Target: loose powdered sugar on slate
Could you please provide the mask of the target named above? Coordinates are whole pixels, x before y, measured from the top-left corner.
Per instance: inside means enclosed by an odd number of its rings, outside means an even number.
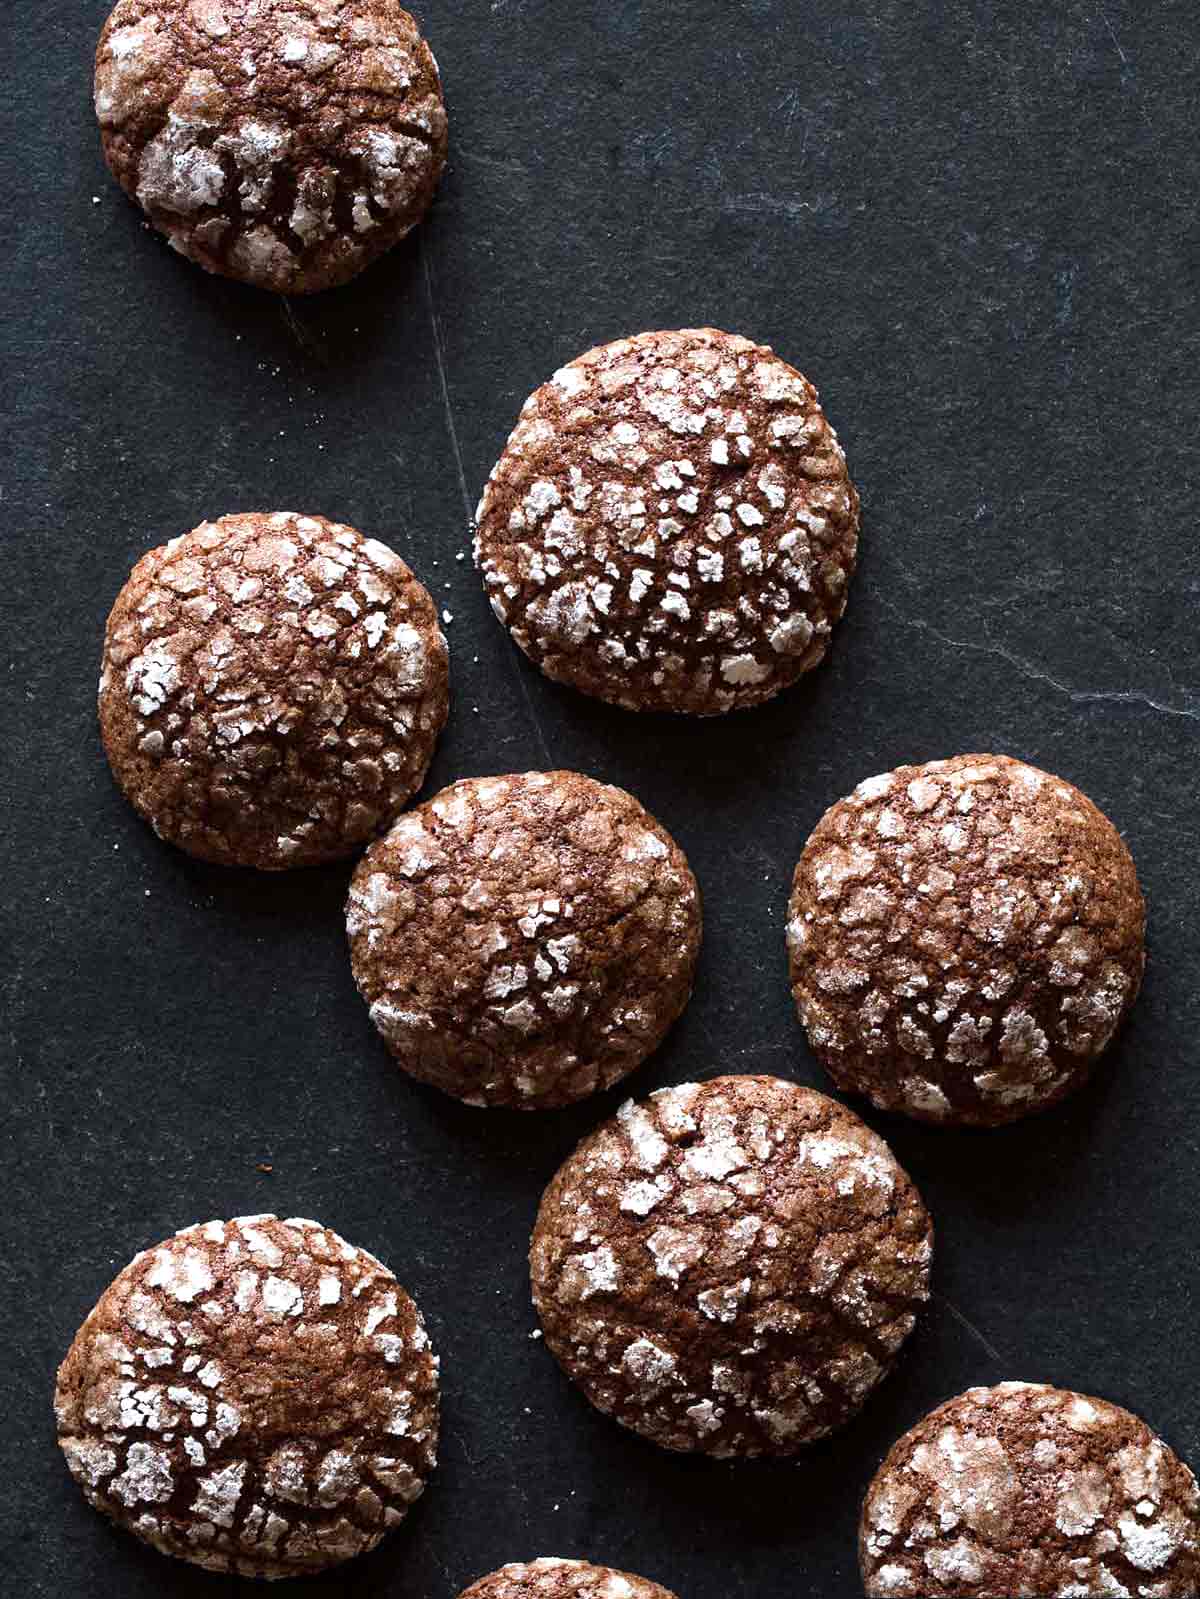
[[[91,1504],[162,1551],[219,1572],[276,1578],[320,1570],[374,1547],[421,1493],[435,1464],[438,1426],[438,1365],[416,1306],[383,1264],[314,1221],[264,1215],[195,1225],[136,1257],[106,1290],[77,1335],[58,1375],[55,1402],[59,1439],[70,1469]]]
[[[610,1085],[634,1069],[655,1049],[689,998],[701,932],[700,895],[682,850],[631,795],[574,772],[549,772],[463,780],[404,817],[366,855],[355,873],[346,910],[354,976],[377,1028],[401,1065],[415,1076],[473,1104],[533,1109],[566,1104]]]
[[[493,608],[520,647],[551,677],[628,708],[714,714],[766,701],[820,661],[845,603],[857,549],[858,501],[842,453],[810,383],[767,348],[714,329],[643,334],[589,351],[562,369],[528,400],[478,505],[475,552]]]
[[[867,1095],[877,1106],[932,1121],[998,1124],[1053,1104],[1084,1081],[1134,1001],[1144,965],[1144,906],[1131,856],[1110,821],[1071,784],[1004,756],[968,755],[872,777],[827,812],[808,841],[794,875],[787,932],[793,992],[814,1051],[841,1089]]]
[[[478,1580],[460,1595],[458,1599],[674,1599],[673,1595],[654,1582],[623,1572],[577,1560],[545,1557],[527,1563],[510,1564]]]
[[[1106,1401],[1039,1385],[1009,1382],[994,1388],[975,1388],[934,1410],[893,1447],[867,1493],[860,1529],[860,1554],[866,1592],[873,1599],[1005,1599],[1024,1594],[1066,1599],[1193,1599],[1200,1590],[1200,1496],[1192,1472],[1137,1417]]]
[[[887,1373],[928,1294],[933,1228],[918,1194],[884,1142],[847,1109],[811,1090],[770,1077],[734,1076],[659,1091],[640,1104],[630,1101],[568,1158],[544,1195],[530,1247],[533,1293],[549,1349],[594,1405],[661,1446],[722,1456],[789,1455],[848,1421]]]
[[[431,598],[397,554],[352,529],[317,517],[258,513],[224,517],[143,556],[118,597],[108,623],[99,696],[100,726],[113,772],[128,798],[163,838],[206,860],[278,869],[344,856],[376,835],[412,797],[423,780],[448,708],[448,657]]]
[[[447,126],[436,62],[411,16],[392,0],[120,0],[103,29],[96,56],[95,101],[106,159],[119,182],[176,249],[211,270],[285,293],[311,292],[345,282],[402,238],[427,211],[446,159]]]

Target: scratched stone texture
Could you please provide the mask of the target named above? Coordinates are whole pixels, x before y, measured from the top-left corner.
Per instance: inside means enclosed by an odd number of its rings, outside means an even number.
[[[9,206],[3,514],[6,1004],[0,1210],[7,1315],[0,1507],[9,1588],[28,1596],[201,1596],[238,1587],[168,1562],[108,1529],[83,1503],[56,1455],[49,1405],[53,1372],[85,1310],[132,1252],[191,1220],[265,1210],[315,1216],[386,1259],[423,1307],[445,1362],[445,1439],[439,1475],[404,1529],[369,1560],[291,1592],[446,1599],[504,1559],[577,1552],[654,1576],[686,1599],[854,1596],[858,1500],[888,1444],[936,1402],[970,1384],[1025,1376],[1092,1391],[1130,1407],[1200,1465],[1200,1394],[1195,1381],[1200,996],[1196,787],[1200,754],[1195,69],[1200,13],[1190,1],[914,4],[909,0],[426,0],[420,13],[443,68],[452,127],[450,167],[430,223],[356,285],[294,306],[204,275],[168,252],[105,175],[90,107],[90,59],[106,0],[8,0],[3,188]],[[728,1071],[770,1071],[825,1087],[790,1008],[781,931],[792,864],[821,810],[869,773],[962,750],[1007,751],[1069,776],[1113,816],[1132,846],[1150,904],[1151,967],[1132,1023],[1092,1087],[1052,1114],[988,1136],[935,1131],[869,1115],[915,1176],[939,1226],[934,1303],[896,1374],[850,1429],[791,1466],[730,1467],[664,1456],[587,1410],[534,1340],[523,1256],[540,1189],[575,1141],[620,1095],[539,1118],[469,1110],[401,1078],[353,992],[340,920],[348,867],[270,878],[206,868],[157,843],[114,791],[97,739],[93,698],[103,618],[140,551],[226,510],[320,511],[394,544],[449,610],[454,710],[430,779],[561,764],[627,785],[685,845],[706,895],[707,927],[695,1001],[635,1090]],[[770,342],[817,382],[864,499],[862,566],[829,664],[769,707],[718,723],[637,719],[548,684],[528,668],[491,617],[467,559],[467,515],[527,391],[585,346],[632,330],[709,322]]]

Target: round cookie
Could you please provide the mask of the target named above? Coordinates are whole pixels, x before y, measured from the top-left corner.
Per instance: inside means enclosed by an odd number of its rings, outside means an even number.
[[[543,1557],[528,1563],[510,1564],[478,1580],[460,1595],[458,1599],[674,1599],[673,1595],[652,1581],[627,1573],[577,1560]]]
[[[116,179],[173,247],[208,270],[285,294],[307,294],[346,282],[402,238],[427,212],[446,160],[447,126],[437,65],[412,16],[391,0],[121,0],[103,27],[96,55],[95,102],[105,158]]]
[[[548,1346],[566,1373],[596,1407],[660,1446],[718,1456],[789,1455],[847,1422],[889,1371],[928,1293],[933,1228],[918,1193],[883,1141],[851,1112],[817,1092],[768,1076],[731,1076],[659,1091],[640,1104],[630,1103],[577,1147],[545,1191],[534,1230],[530,1254],[533,1295]]]
[[[714,329],[646,333],[594,349],[565,366],[527,401],[478,506],[475,554],[494,610],[522,650],[550,677],[629,709],[716,714],[767,701],[821,661],[844,606],[856,559],[859,503],[841,449],[809,382],[768,348]]]
[[[1017,1595],[1062,1599],[1104,1595],[1161,1599],[1193,1599],[1200,1590],[1200,1496],[1193,1473],[1135,1415],[1104,1401],[1041,1385],[1007,1382],[993,1388],[974,1388],[935,1409],[893,1447],[868,1490],[860,1525],[860,1557],[865,1593],[873,1599],[1007,1599]]]
[[[1005,756],[965,755],[872,777],[825,814],[806,845],[794,875],[787,932],[792,990],[812,1048],[841,1090],[866,1095],[877,1107],[933,1122],[998,1126],[1058,1102],[1083,1082],[1134,1002],[1144,966],[1144,906],[1131,856],[1111,822],[1073,785]]]
[[[273,1579],[316,1572],[373,1548],[420,1495],[435,1465],[438,1428],[438,1366],[417,1307],[382,1263],[313,1221],[265,1215],[197,1224],[136,1257],[108,1287],[79,1330],[58,1375],[55,1397],[58,1434],[69,1468],[91,1505],[159,1550],[217,1572]]]
[[[630,794],[576,773],[557,771],[460,780],[405,816],[369,850],[354,874],[346,911],[354,978],[378,1029],[397,1061],[414,1076],[474,1105],[534,1109],[561,1106],[608,1087],[636,1068],[658,1045],[689,999],[701,935],[700,896],[683,851]]]
[[[257,513],[223,517],[144,555],[119,594],[107,624],[99,693],[99,715],[104,744],[114,775],[129,800],[162,838],[207,861],[272,869],[313,864],[351,854],[390,822],[423,783],[448,707],[448,656],[432,600],[402,560],[383,544],[320,517]]]

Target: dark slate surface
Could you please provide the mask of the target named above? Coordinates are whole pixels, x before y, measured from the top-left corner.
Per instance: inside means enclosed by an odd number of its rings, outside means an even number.
[[[1191,0],[915,5],[909,0],[427,0],[421,11],[446,76],[453,161],[430,225],[352,288],[292,306],[205,276],[169,253],[105,176],[90,110],[90,57],[107,0],[7,0],[4,191],[9,198],[3,541],[8,959],[2,1169],[7,1353],[0,1472],[7,1591],[62,1599],[242,1591],[145,1551],[85,1508],[55,1451],[49,1404],[54,1367],[98,1292],[134,1251],[191,1220],[266,1209],[317,1216],[386,1258],[423,1305],[445,1362],[444,1464],[407,1527],[369,1560],[290,1592],[451,1599],[469,1579],[508,1559],[573,1552],[656,1576],[686,1599],[854,1596],[857,1502],[889,1441],[934,1403],[969,1384],[1025,1376],[1092,1390],[1136,1409],[1194,1464],[1200,1461],[1200,1390],[1194,1382],[1200,933],[1195,800],[1200,727],[1194,66],[1200,19]],[[469,1111],[413,1086],[393,1069],[353,991],[340,922],[347,868],[262,879],[201,867],[156,842],[110,784],[92,708],[103,617],[135,556],[208,515],[249,508],[323,511],[395,544],[450,608],[454,711],[430,781],[555,763],[628,785],[684,843],[706,893],[706,941],[694,1003],[635,1091],[723,1071],[773,1071],[824,1087],[790,1007],[781,938],[789,871],[820,811],[868,773],[964,749],[1014,752],[1072,778],[1114,817],[1132,845],[1151,906],[1152,964],[1133,1022],[1094,1087],[1054,1114],[990,1136],[938,1133],[872,1116],[917,1178],[939,1226],[935,1302],[897,1375],[853,1428],[792,1466],[731,1468],[665,1457],[588,1411],[535,1341],[523,1257],[539,1191],[576,1139],[620,1097],[539,1118]],[[717,724],[640,720],[553,688],[524,666],[491,616],[464,551],[467,513],[527,391],[586,345],[639,329],[704,321],[768,340],[818,382],[864,498],[863,566],[830,664],[773,706]]]

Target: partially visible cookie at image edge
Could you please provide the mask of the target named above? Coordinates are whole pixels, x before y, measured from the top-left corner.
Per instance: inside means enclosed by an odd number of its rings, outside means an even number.
[[[543,1556],[531,1562],[509,1564],[476,1581],[460,1595],[458,1599],[675,1599],[674,1595],[652,1581],[613,1568],[596,1566],[584,1561]]]
[[[1037,1384],[1006,1382],[992,1388],[974,1388],[938,1407],[896,1443],[881,1466],[865,1498],[860,1527],[861,1570],[868,1599],[1075,1599],[1108,1595],[1121,1599],[1194,1599],[1200,1591],[1200,1495],[1193,1472],[1138,1418],[1110,1402]]]
[[[117,180],[174,248],[210,271],[286,294],[310,293],[346,282],[402,238],[427,212],[446,160],[447,126],[438,68],[414,20],[395,0],[320,0],[299,5],[282,0],[120,0],[102,29],[96,56],[95,103],[106,161]]]
[[[550,677],[625,708],[711,715],[759,704],[793,683],[822,659],[844,607],[857,553],[859,503],[840,447],[811,383],[768,348],[717,329],[648,332],[590,350],[565,366],[527,400],[478,506],[475,553],[493,609],[521,649]]]

